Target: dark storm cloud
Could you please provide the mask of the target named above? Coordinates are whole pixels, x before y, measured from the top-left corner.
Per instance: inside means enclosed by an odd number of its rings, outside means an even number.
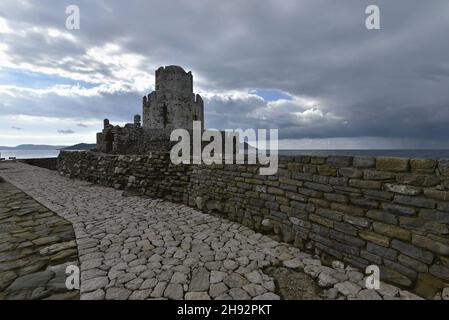
[[[100,61],[93,61],[83,54],[90,48],[115,43],[125,52],[139,54],[147,59],[138,66],[151,75],[157,65],[178,64],[194,72],[196,90],[207,96],[205,109],[207,126],[219,128],[250,127],[279,127],[281,138],[377,137],[440,141],[442,145],[449,146],[449,43],[447,36],[449,32],[449,2],[437,0],[411,2],[406,0],[336,1],[327,0],[267,1],[113,1],[104,1],[77,1],[81,11],[81,30],[72,31],[79,41],[51,40],[39,34],[31,34],[26,41],[18,42],[12,37],[5,38],[9,53],[14,59],[45,67],[59,61],[61,69],[77,71],[91,76],[94,82],[117,77],[109,65]],[[140,97],[145,93],[131,88],[129,92],[70,98],[52,94],[40,102],[34,98],[32,109],[27,98],[15,98],[15,104],[1,107],[14,113],[68,116],[79,115],[100,118],[106,117],[129,121],[134,113],[140,112]],[[65,6],[73,2],[43,0],[20,5],[15,1],[2,1],[0,14],[9,21],[48,28],[63,29]],[[207,92],[248,91],[252,89],[277,89],[292,95],[318,101],[316,107],[288,102],[272,105],[256,97],[240,97],[227,99]],[[365,7],[370,4],[380,5],[382,30],[368,31],[365,27]],[[76,57],[73,62],[63,57]]]

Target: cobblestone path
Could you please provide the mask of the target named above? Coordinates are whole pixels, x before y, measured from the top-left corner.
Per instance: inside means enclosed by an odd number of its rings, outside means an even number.
[[[78,265],[78,254],[75,239],[75,234],[71,223],[52,212],[12,185],[6,182],[0,184],[0,299],[79,299],[79,290],[71,291],[67,290],[65,285],[66,277],[66,265]]]
[[[185,206],[141,197],[123,197],[121,191],[59,176],[56,172],[19,163],[1,163],[0,175],[44,205],[73,224],[81,267],[81,299],[146,299],[157,298],[180,299],[279,299],[274,279],[262,271],[268,266],[277,266],[303,272],[313,278],[322,289],[322,297],[328,299],[410,299],[419,298],[410,293],[383,283],[380,290],[369,290],[364,288],[364,275],[352,268],[337,263],[332,267],[323,266],[319,260],[289,245],[281,243],[236,223],[206,214]]]

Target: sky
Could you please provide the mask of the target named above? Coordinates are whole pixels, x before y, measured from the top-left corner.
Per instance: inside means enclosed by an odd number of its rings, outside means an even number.
[[[1,0],[0,5],[0,145],[11,146],[25,143],[67,145],[83,142],[95,143],[95,133],[101,130],[103,118],[108,118],[114,125],[132,122],[134,114],[141,113],[142,97],[154,90],[154,72],[159,66],[178,65],[194,74],[194,91],[204,98],[206,127],[218,129],[279,128],[280,148],[295,149],[380,149],[449,148],[449,0],[412,1],[406,0],[245,0],[126,1],[118,0],[74,1],[33,0]],[[365,25],[367,6],[375,4],[380,8],[380,30],[368,30]],[[80,8],[80,30],[66,29],[66,7],[73,4]]]

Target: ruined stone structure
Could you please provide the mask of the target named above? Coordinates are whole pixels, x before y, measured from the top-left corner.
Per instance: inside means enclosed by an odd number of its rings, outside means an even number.
[[[192,129],[192,121],[199,121],[203,122],[204,118],[203,107],[203,101],[200,95],[193,93],[193,77],[191,72],[186,73],[180,66],[168,66],[159,68],[156,72],[156,90],[152,92],[147,96],[143,98],[143,124],[144,128],[155,129],[168,129],[172,130],[180,128],[187,129]]]
[[[180,128],[192,131],[192,121],[201,121],[204,128],[204,113],[203,101],[200,95],[193,93],[193,77],[191,72],[186,72],[179,66],[160,67],[156,72],[156,90],[143,98],[143,126],[141,122],[141,115],[134,115],[134,123],[128,123],[123,127],[111,125],[108,119],[104,119],[104,127],[101,133],[97,133],[97,142],[96,151],[105,153],[126,154],[142,154],[154,151],[169,150],[174,143],[169,140],[172,130]]]

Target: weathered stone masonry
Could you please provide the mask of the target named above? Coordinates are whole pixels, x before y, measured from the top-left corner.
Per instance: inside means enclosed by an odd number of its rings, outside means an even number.
[[[449,281],[449,160],[431,160],[377,157],[336,157],[296,156],[280,157],[278,174],[273,176],[259,176],[257,165],[171,165],[168,153],[153,153],[149,155],[113,155],[90,152],[60,152],[58,167],[61,174],[116,188],[124,189],[197,207],[204,211],[217,213],[249,226],[258,231],[273,232],[275,237],[303,248],[313,249],[361,268],[374,264],[381,266],[381,279],[407,287],[423,284],[443,288]]]

